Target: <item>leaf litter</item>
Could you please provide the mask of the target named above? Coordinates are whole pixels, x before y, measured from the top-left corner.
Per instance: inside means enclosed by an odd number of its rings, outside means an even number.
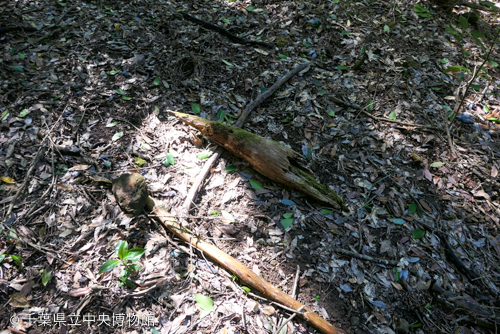
[[[232,1],[198,2],[133,1],[9,3],[1,10],[37,27],[38,32],[0,34],[4,52],[0,72],[0,203],[4,206],[0,247],[1,323],[5,329],[14,315],[24,319],[46,313],[71,315],[127,314],[150,319],[155,330],[162,332],[273,332],[290,314],[256,295],[230,275],[160,229],[145,217],[128,217],[119,210],[106,182],[128,170],[143,174],[151,190],[175,216],[195,178],[215,146],[193,130],[169,117],[166,110],[173,109],[232,124],[246,106],[291,68],[305,59],[313,63],[249,116],[245,129],[280,142],[303,154],[305,163],[321,182],[339,192],[350,212],[334,212],[258,175],[240,160],[228,154],[212,169],[190,213],[190,228],[283,290],[299,300],[348,333],[425,333],[467,331],[486,334],[499,320],[488,310],[498,306],[500,245],[498,93],[486,76],[498,79],[498,63],[487,63],[488,73],[473,83],[489,94],[465,96],[464,110],[450,125],[456,156],[446,139],[445,122],[457,101],[456,90],[484,50],[469,37],[462,40],[469,55],[463,58],[459,33],[468,31],[462,18],[449,28],[450,17],[429,3],[298,2]],[[144,270],[131,277],[136,289],[119,286],[113,276],[99,274],[99,268],[113,257],[114,245],[123,240],[147,253],[139,262]],[[274,48],[239,44],[173,14],[184,11],[247,39],[274,44]],[[88,325],[103,332],[152,330],[146,325],[108,326]],[[309,325],[295,318],[284,326],[288,332],[315,332]],[[35,330],[36,323],[17,323],[17,331]],[[494,23],[483,12],[481,23]],[[474,321],[479,314],[482,326]]]

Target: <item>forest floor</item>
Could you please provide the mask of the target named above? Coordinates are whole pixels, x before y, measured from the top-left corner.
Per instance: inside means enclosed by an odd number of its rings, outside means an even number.
[[[298,316],[279,328],[294,313],[271,301],[167,231],[151,215],[129,216],[120,211],[107,181],[132,171],[144,175],[150,194],[177,218],[187,221],[191,230],[318,314],[344,333],[499,333],[500,293],[500,155],[499,44],[494,44],[499,15],[481,10],[478,23],[458,15],[470,9],[458,6],[450,13],[427,2],[393,1],[196,1],[184,0],[16,1],[0,0],[0,26],[32,26],[40,30],[33,32],[13,29],[0,35],[0,201],[2,212],[0,231],[0,332],[74,333],[315,333],[316,329]],[[193,182],[216,145],[166,112],[171,109],[234,125],[243,109],[293,68],[308,61],[310,65],[252,111],[243,127],[248,131],[272,139],[300,153],[318,181],[339,194],[348,210],[339,212],[258,174],[243,160],[226,152],[211,169],[186,217],[180,210]],[[146,249],[138,263],[142,268],[130,276],[131,287],[120,284],[120,266],[108,273],[98,273],[104,262],[117,259],[115,248],[119,241],[127,241],[129,248]],[[178,13],[186,13],[246,39],[271,44],[242,44],[188,20]]]

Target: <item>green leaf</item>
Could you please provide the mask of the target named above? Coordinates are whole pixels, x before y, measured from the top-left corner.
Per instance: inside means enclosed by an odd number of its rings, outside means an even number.
[[[292,218],[294,214],[294,212],[287,212],[289,213],[285,213],[284,212],[283,217],[287,219],[289,218]]]
[[[283,54],[279,54],[279,56],[278,54],[279,58],[283,59],[287,59],[288,57],[287,56]]]
[[[212,298],[205,296],[201,294],[195,294],[195,299],[200,308],[206,311],[211,311],[213,308],[213,302]]]
[[[336,66],[335,69],[342,70],[347,70],[347,67],[344,65],[338,65],[340,66]]]
[[[114,134],[112,138],[112,141],[116,141],[120,139],[122,136],[123,138],[124,133],[122,132],[118,132]]]
[[[155,86],[159,86],[160,84],[160,78],[158,77],[156,77],[153,82],[153,83]]]
[[[247,293],[250,293],[251,291],[251,289],[245,286],[240,287]]]
[[[368,100],[366,104],[366,107],[368,111],[373,111],[374,107],[374,104],[372,100]]]
[[[402,225],[406,223],[407,222],[403,219],[399,218],[389,218],[387,219],[395,224]]]
[[[119,259],[123,259],[126,254],[127,254],[128,250],[128,245],[127,241],[120,240],[115,246],[115,252]]]
[[[431,15],[428,9],[419,4],[416,4],[414,8],[414,11],[418,16],[426,18],[426,17],[430,17]]]
[[[200,113],[201,109],[200,105],[195,103],[193,103],[191,104],[191,108],[193,112],[193,113],[198,114]]]
[[[479,3],[484,6],[485,6],[489,7],[495,11],[498,11],[498,9],[495,4],[495,3],[488,1],[480,1]]]
[[[48,268],[44,269],[42,274],[42,278],[41,278],[43,286],[46,286],[49,281],[51,280],[52,276],[52,269],[51,271],[49,266]]]
[[[335,117],[335,113],[331,106],[327,106],[326,110],[329,116],[334,117]]]
[[[5,109],[0,118],[0,121],[3,121],[7,119],[9,115],[9,110],[7,109]]]
[[[328,91],[324,89],[323,89],[319,91],[318,94],[320,96],[322,96],[328,93]]]
[[[142,267],[140,265],[136,264],[133,264],[129,266],[130,269],[135,272],[138,272],[142,270]]]
[[[449,60],[448,59],[444,58],[439,61],[443,64],[445,64],[449,62]]]
[[[257,8],[254,6],[250,6],[246,8],[247,11],[251,11],[250,12],[255,10]]]
[[[450,34],[454,36],[458,36],[460,34],[453,28],[449,27],[445,29],[445,33],[446,33]]]
[[[320,212],[322,215],[327,215],[335,211],[328,209],[321,209]]]
[[[342,30],[341,35],[349,35],[350,33],[350,31],[343,31]]]
[[[109,72],[108,73],[108,74],[113,75],[115,75],[121,72],[121,70],[114,70]]]
[[[231,67],[234,67],[235,65],[223,59],[221,59],[225,64]]]
[[[124,277],[120,277],[120,279],[124,285],[125,285],[130,288],[135,288],[135,284],[128,278]]]
[[[202,152],[197,154],[197,158],[201,160],[203,160],[209,158],[212,154],[213,152],[209,150],[206,150]]]
[[[3,262],[4,258],[5,260],[6,255],[4,254],[0,254],[0,263]]]
[[[24,66],[10,66],[8,67],[17,72],[24,72]]]
[[[396,112],[394,110],[390,112],[389,117],[390,120],[396,120],[397,116]]]
[[[105,127],[114,127],[117,123],[118,125],[118,121],[114,121],[105,125],[107,126]]]
[[[459,18],[460,23],[463,30],[466,30],[468,27],[468,22],[467,18],[466,18],[462,15],[460,15]]]
[[[492,60],[489,60],[490,65],[495,68],[496,67],[500,66],[499,65],[496,61]]]
[[[249,179],[250,185],[256,190],[263,190],[264,188],[260,182],[252,179]]]
[[[213,210],[208,213],[214,216],[217,216],[218,212],[217,210]]]
[[[103,264],[99,270],[99,274],[104,273],[110,272],[120,264],[120,261],[118,260],[110,260]]]
[[[228,165],[227,167],[226,165],[225,172],[230,173],[236,170],[237,169],[236,165]]]
[[[280,220],[280,222],[284,229],[286,229],[291,226],[294,220],[293,218],[286,218],[288,219],[284,219]]]
[[[412,238],[416,239],[420,239],[421,238],[425,235],[425,231],[421,229],[417,229],[413,230],[412,234]]]
[[[383,28],[384,32],[390,33],[388,32],[390,32],[390,28],[387,24],[383,26],[385,27]]]
[[[122,99],[126,101],[132,100],[134,98],[126,96],[122,96]]]
[[[22,118],[26,116],[31,112],[27,110],[29,109],[24,108],[26,109],[24,109],[20,112],[19,117]]]
[[[306,47],[313,47],[311,46],[313,45],[308,42],[304,41],[302,44]]]
[[[476,30],[474,30],[471,32],[471,36],[472,35],[476,37],[481,38],[486,40],[487,39],[485,35],[480,31]]]
[[[168,89],[171,87],[169,85],[168,82],[164,81],[162,82],[165,88]]]
[[[500,119],[494,117],[490,117],[486,119],[489,121],[491,121],[495,123],[500,123]]]
[[[134,157],[135,163],[140,167],[147,163],[147,161],[140,157]]]
[[[461,66],[450,66],[443,72],[446,73],[452,72],[457,73],[463,71],[470,71],[466,68]]]
[[[145,249],[141,248],[133,248],[128,251],[124,258],[124,260],[127,260],[131,262],[135,262],[139,260],[145,252]]]
[[[167,153],[164,161],[163,164],[168,167],[168,166],[173,165],[175,165],[175,160],[174,156],[170,153]]]
[[[125,95],[126,93],[121,89],[117,89],[115,90],[118,94],[122,95]]]
[[[411,213],[415,213],[417,209],[417,204],[413,202],[411,203],[410,203],[408,211]]]
[[[25,59],[26,57],[27,56],[22,53],[18,53],[18,58],[21,59]]]
[[[11,255],[12,260],[20,267],[22,264],[22,260],[20,256],[15,255]]]
[[[484,112],[489,113],[490,111],[490,110],[489,106],[485,104],[484,106],[483,104],[483,108]]]
[[[130,276],[132,273],[132,271],[130,267],[129,266],[125,267],[120,273],[120,276],[126,278],[126,277],[130,277]]]
[[[151,334],[161,334],[160,331],[153,326],[150,327],[151,331]]]
[[[438,161],[434,162],[429,166],[433,168],[438,168],[444,166],[445,164],[445,163]]]

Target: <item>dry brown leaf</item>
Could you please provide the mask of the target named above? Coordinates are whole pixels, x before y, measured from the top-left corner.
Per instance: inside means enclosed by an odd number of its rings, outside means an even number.
[[[78,297],[85,296],[91,293],[92,291],[93,290],[87,287],[83,287],[85,288],[82,288],[70,291],[68,294],[73,297]]]
[[[30,307],[30,304],[28,299],[23,294],[16,292],[15,292],[10,295],[9,304],[10,305],[13,307],[18,308],[25,308]]]
[[[498,176],[498,168],[497,170],[496,166],[492,166],[491,172],[490,176],[494,178]]]

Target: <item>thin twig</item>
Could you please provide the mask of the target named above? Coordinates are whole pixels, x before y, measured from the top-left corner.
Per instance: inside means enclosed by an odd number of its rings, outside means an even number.
[[[294,282],[291,297],[292,295],[292,298],[296,299],[298,283],[299,283],[300,267],[301,266],[297,265],[297,268]]]
[[[289,322],[295,317],[297,313],[293,313],[287,320],[286,319],[280,327],[275,333],[275,334],[279,334],[281,331],[287,324]],[[304,307],[305,306],[301,306],[297,311],[299,313],[301,312]]]
[[[45,151],[45,144],[42,142],[32,163],[26,175],[22,184],[14,196],[7,210],[7,212],[5,216],[5,220],[7,220],[11,214],[14,206],[17,200],[21,194],[24,190],[29,181],[31,176],[35,170],[38,163],[38,162]]]
[[[433,130],[443,131],[441,128],[432,126],[412,123],[389,119],[375,116],[369,113],[362,107],[360,105],[348,102],[334,96],[330,96],[330,99],[336,103],[345,107],[349,107],[360,111],[367,116],[374,119],[374,120],[397,124],[403,126],[408,126]]]

